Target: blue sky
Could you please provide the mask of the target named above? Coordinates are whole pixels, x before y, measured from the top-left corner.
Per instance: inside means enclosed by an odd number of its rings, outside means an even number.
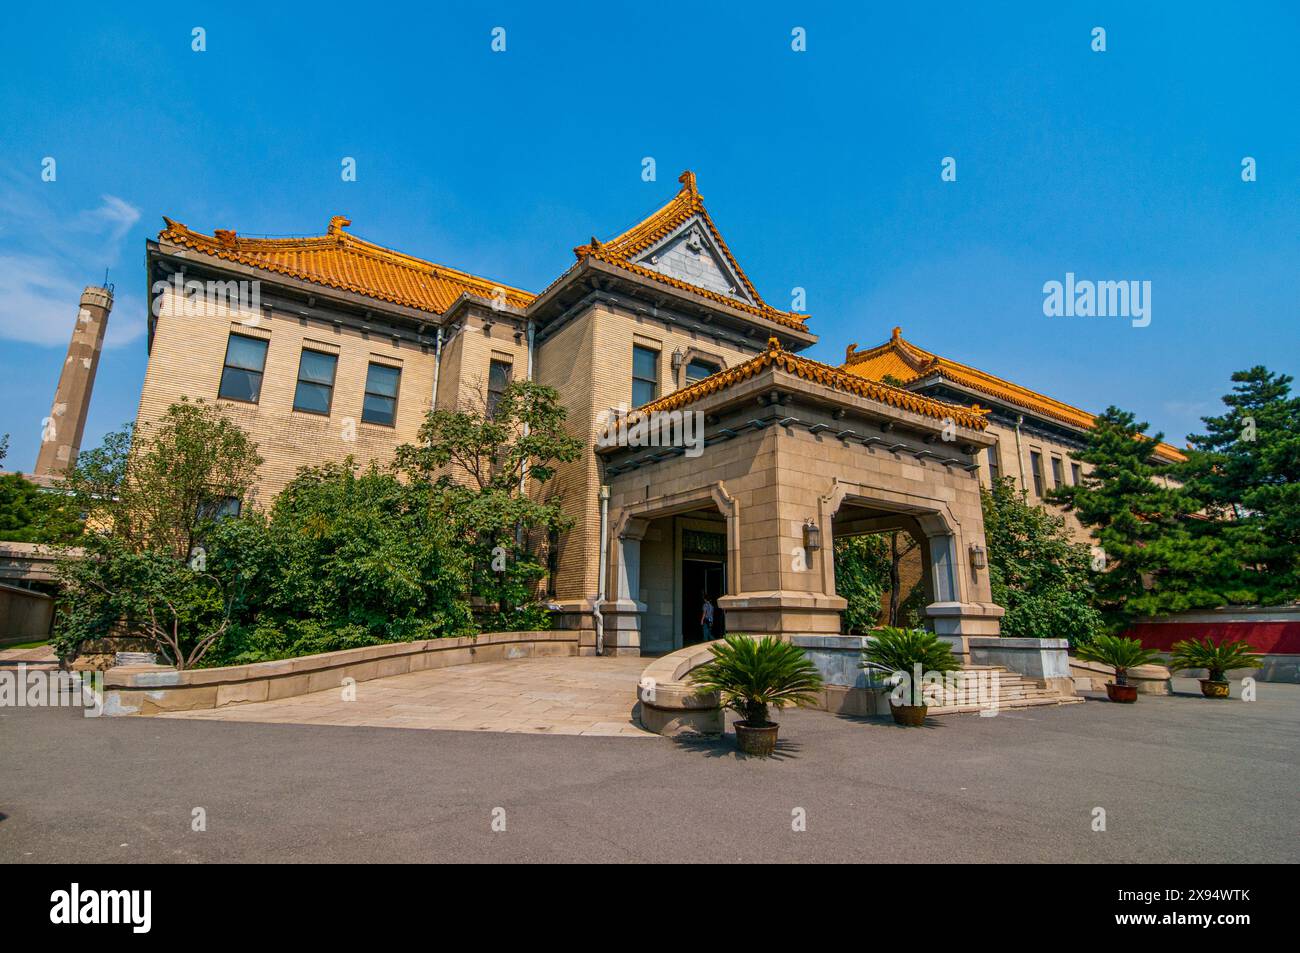
[[[915,343],[1098,412],[1111,402],[1132,410],[1178,445],[1217,404],[1233,370],[1259,363],[1300,376],[1300,66],[1300,14],[1294,4],[1103,3],[1002,5],[753,3],[682,6],[608,2],[596,4],[382,4],[143,5],[134,13],[109,4],[23,5],[7,10],[0,57],[0,432],[12,433],[8,468],[31,468],[83,285],[110,277],[119,291],[83,445],[133,417],[146,362],[144,244],[167,214],[193,227],[263,234],[319,234],[341,212],[359,236],[534,291],[570,264],[573,245],[620,231],[672,196],[679,170],[690,167],[731,248],[769,303],[789,308],[791,287],[806,287],[817,358],[838,364],[848,343],[878,344],[897,323]],[[1045,318],[1042,285],[1065,277],[1152,282],[1151,325],[1140,329],[1121,318]],[[957,182],[940,181],[943,157],[957,159]],[[342,157],[357,159],[357,182],[341,181]],[[1258,181],[1241,181],[1242,157],[1256,158]],[[642,182],[641,160],[655,158],[659,181]],[[490,51],[493,27],[506,28],[506,52]],[[807,52],[791,51],[792,28],[807,30]],[[57,181],[41,181],[43,157],[57,159]],[[1090,49],[1094,26],[1106,28],[1106,52]],[[206,30],[206,52],[191,50],[192,28]]]

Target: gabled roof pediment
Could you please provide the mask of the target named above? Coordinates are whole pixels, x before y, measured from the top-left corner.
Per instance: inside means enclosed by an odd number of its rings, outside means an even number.
[[[686,171],[678,178],[683,187],[672,200],[633,227],[605,242],[592,238],[590,243],[574,248],[578,260],[590,258],[616,265],[643,276],[702,294],[784,325],[806,331],[804,314],[777,310],[764,301],[736,260],[705,207],[692,172]]]

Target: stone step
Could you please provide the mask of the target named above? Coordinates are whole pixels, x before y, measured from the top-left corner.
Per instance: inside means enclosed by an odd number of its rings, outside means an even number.
[[[1014,700],[1008,703],[999,703],[999,710],[1074,704],[1082,703],[1085,699],[1065,696],[1057,697]],[[940,715],[966,713],[975,713],[983,710],[983,706],[975,705],[962,705],[928,709],[927,715]]]

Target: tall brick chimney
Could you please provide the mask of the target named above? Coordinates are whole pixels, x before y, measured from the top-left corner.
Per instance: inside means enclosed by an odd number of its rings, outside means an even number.
[[[113,302],[113,287],[87,286],[82,293],[78,315],[60,377],[49,418],[43,423],[43,435],[34,473],[38,476],[52,476],[60,474],[75,462],[80,446],[109,315]]]

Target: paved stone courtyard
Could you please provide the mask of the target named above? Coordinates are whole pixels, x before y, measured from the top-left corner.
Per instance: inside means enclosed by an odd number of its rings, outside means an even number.
[[[530,733],[655,738],[632,721],[635,688],[648,660],[634,657],[565,657],[483,663],[405,674],[355,684],[355,701],[344,700],[342,688],[279,700],[201,711],[173,713],[157,717],[203,720]]]

